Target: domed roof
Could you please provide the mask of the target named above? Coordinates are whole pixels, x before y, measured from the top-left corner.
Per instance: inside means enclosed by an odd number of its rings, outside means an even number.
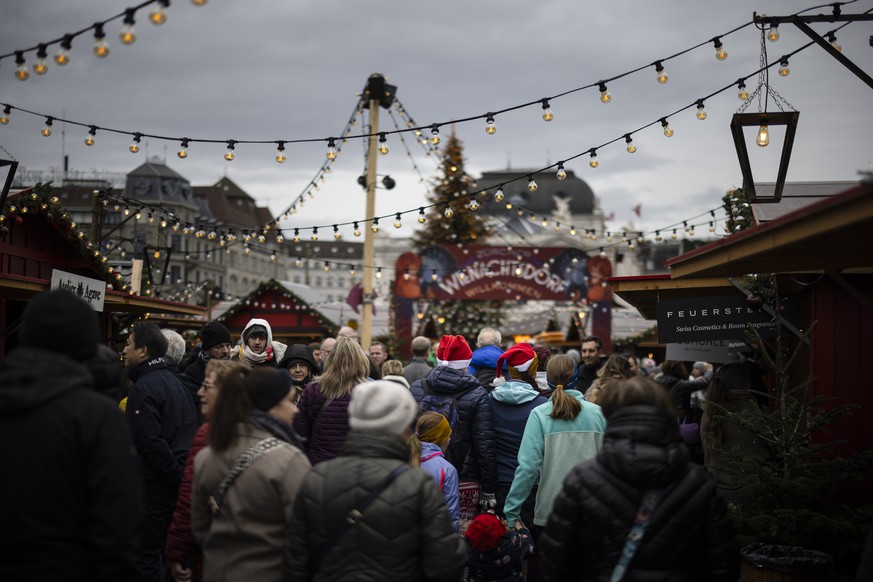
[[[505,183],[527,173],[524,169],[484,172],[477,182],[478,189],[487,188],[492,195],[498,185],[504,184],[503,189],[505,200],[536,214],[549,215],[556,211],[560,212],[568,210],[573,215],[593,214],[595,206],[593,192],[586,182],[575,175],[573,171],[567,170],[567,178],[559,181],[553,172],[535,175],[535,180],[538,187],[535,192],[529,191],[527,179],[516,180],[510,183]],[[493,213],[500,210],[503,205],[485,204],[486,212]]]

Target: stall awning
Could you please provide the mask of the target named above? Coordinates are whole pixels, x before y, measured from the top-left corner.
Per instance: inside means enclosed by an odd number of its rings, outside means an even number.
[[[630,277],[613,277],[608,279],[614,293],[632,305],[647,319],[656,320],[657,316],[656,308],[658,301],[732,295],[738,292],[727,278],[690,278],[678,280],[672,279],[669,274]]]

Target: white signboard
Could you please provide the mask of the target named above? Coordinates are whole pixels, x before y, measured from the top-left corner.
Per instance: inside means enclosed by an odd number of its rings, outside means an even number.
[[[104,302],[106,290],[106,285],[105,281],[93,279],[55,269],[52,272],[50,290],[61,289],[65,289],[73,293],[86,302],[97,312],[102,312],[104,308]]]
[[[666,359],[670,360],[687,361],[700,361],[714,363],[721,363],[729,361],[729,348],[732,341],[726,340],[712,340],[710,341],[705,341],[682,343],[668,343],[666,349]]]

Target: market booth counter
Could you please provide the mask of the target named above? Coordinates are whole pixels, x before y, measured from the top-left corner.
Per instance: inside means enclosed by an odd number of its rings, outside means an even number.
[[[88,301],[99,313],[103,337],[109,339],[119,331],[126,320],[161,313],[198,320],[205,320],[206,308],[130,293],[130,284],[119,272],[108,264],[108,260],[77,226],[66,211],[51,197],[49,188],[38,186],[9,196],[2,213],[3,218],[0,233],[0,326],[3,330],[0,340],[0,360],[15,346],[22,313],[26,304],[34,295],[51,288],[66,287]]]

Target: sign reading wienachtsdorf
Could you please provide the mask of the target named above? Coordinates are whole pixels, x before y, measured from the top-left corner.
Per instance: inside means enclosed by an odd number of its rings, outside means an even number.
[[[715,340],[742,339],[746,337],[747,325],[756,329],[763,336],[775,334],[776,323],[766,311],[749,308],[745,296],[733,296],[696,299],[659,301],[657,305],[657,316],[659,340],[663,343],[676,343]]]

